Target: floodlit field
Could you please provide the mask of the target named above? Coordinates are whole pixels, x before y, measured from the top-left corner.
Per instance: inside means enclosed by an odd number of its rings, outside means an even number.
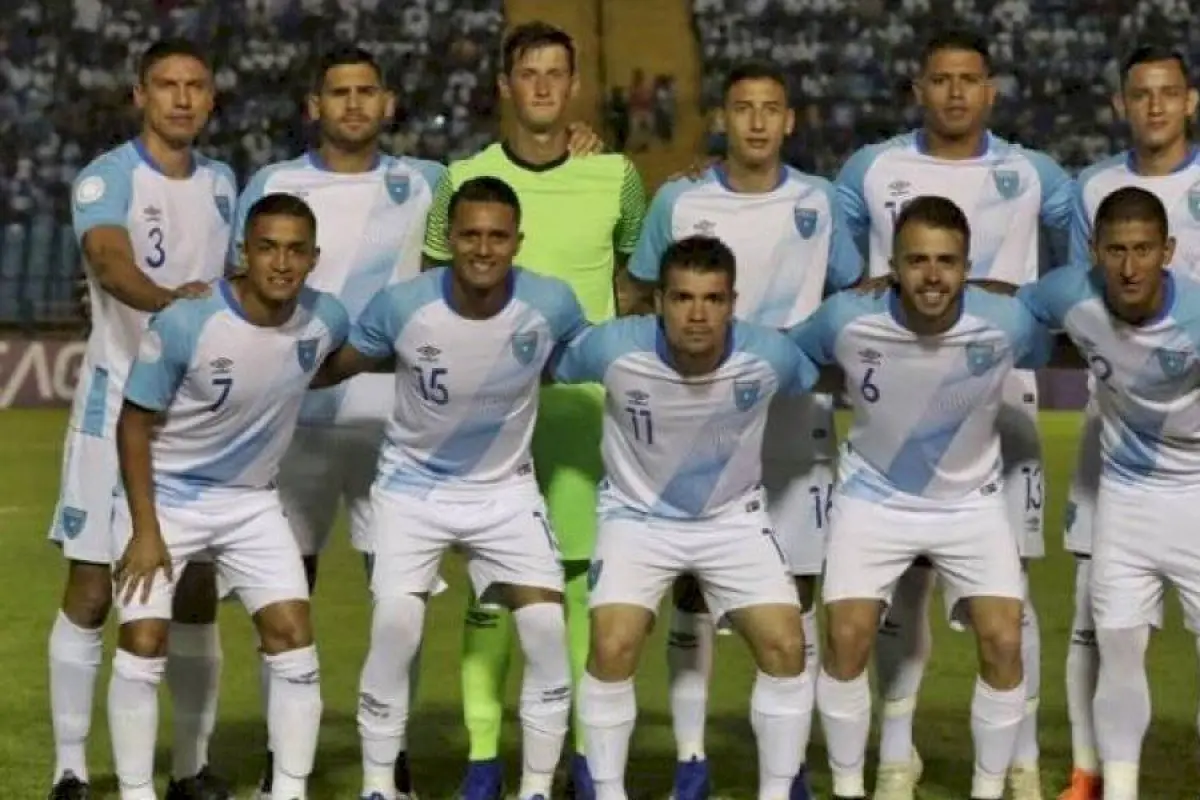
[[[4,411],[0,417],[0,536],[8,551],[0,561],[0,607],[5,628],[0,647],[0,799],[27,800],[44,796],[53,764],[46,682],[46,640],[61,590],[62,567],[56,550],[43,540],[56,496],[63,411]],[[354,720],[357,679],[366,644],[369,606],[361,564],[341,536],[325,561],[315,603],[326,707],[317,770],[310,796],[317,800],[358,796],[359,753]],[[1045,413],[1042,422],[1047,452],[1049,557],[1032,572],[1043,634],[1042,747],[1047,794],[1058,789],[1069,771],[1070,747],[1063,688],[1063,665],[1071,613],[1072,567],[1060,551],[1062,508],[1077,435],[1077,414]],[[433,602],[425,655],[421,703],[410,726],[410,744],[419,792],[428,799],[453,797],[465,759],[465,735],[461,722],[457,663],[465,580],[457,563],[446,569],[453,589]],[[1159,799],[1194,797],[1199,783],[1196,760],[1196,664],[1192,639],[1179,629],[1179,616],[1172,602],[1167,633],[1155,639],[1151,657],[1156,716],[1144,756],[1143,797]],[[975,669],[970,637],[950,633],[940,618],[935,620],[936,653],[922,695],[915,738],[927,765],[921,798],[963,798],[969,790],[971,758],[967,711]],[[257,777],[264,734],[259,711],[257,668],[249,626],[240,608],[230,604],[222,613],[226,660],[220,721],[213,748],[214,766],[237,782],[240,796],[248,796]],[[731,638],[720,639],[708,745],[720,794],[752,799],[756,768],[747,705],[753,671],[743,646]],[[660,633],[648,650],[639,685],[640,716],[629,783],[636,797],[663,797],[669,791],[673,752],[664,686],[665,661]],[[93,782],[101,797],[116,797],[103,703],[107,685],[107,668],[101,678],[90,753]],[[519,767],[519,732],[515,711],[519,672],[513,669],[505,754],[513,784]],[[824,750],[819,735],[810,751],[819,797],[828,792]],[[1179,520],[1179,535],[1200,535],[1193,520]],[[165,703],[160,744],[168,742],[169,712]],[[168,764],[166,750],[159,749],[160,770]]]

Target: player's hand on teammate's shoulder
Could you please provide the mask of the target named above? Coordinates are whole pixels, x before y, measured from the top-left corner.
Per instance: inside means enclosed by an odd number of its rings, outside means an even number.
[[[568,138],[567,148],[570,156],[576,157],[600,154],[605,151],[605,144],[601,137],[587,124],[583,122],[572,122],[567,126]]]
[[[882,295],[893,287],[894,281],[892,276],[890,274],[879,276],[866,278],[857,284],[846,290],[862,295],[872,295],[877,297]]]
[[[133,535],[116,565],[113,576],[116,587],[116,597],[122,597],[126,604],[131,603],[140,588],[140,603],[145,604],[148,600],[156,572],[161,568],[167,581],[172,580],[172,562],[156,520],[150,524],[135,524]]]
[[[709,156],[702,156],[693,160],[684,170],[674,173],[668,177],[668,181],[672,181],[684,179],[692,181],[698,181],[702,179],[707,171],[720,161],[719,157]]]
[[[194,299],[206,297],[211,294],[212,288],[210,283],[202,281],[193,281],[180,285],[171,291],[175,299]]]

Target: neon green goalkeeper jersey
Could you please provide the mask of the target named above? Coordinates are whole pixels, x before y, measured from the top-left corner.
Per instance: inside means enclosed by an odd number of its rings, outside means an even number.
[[[634,252],[647,208],[644,187],[634,165],[622,154],[606,154],[564,158],[542,165],[531,165],[520,160],[503,144],[494,144],[472,157],[451,164],[439,184],[428,217],[424,250],[428,257],[441,263],[451,259],[447,241],[449,200],[456,189],[469,179],[487,176],[502,179],[514,189],[521,203],[523,241],[515,261],[526,269],[563,280],[572,287],[590,322],[597,323],[615,316],[614,273],[617,254],[628,256]]]

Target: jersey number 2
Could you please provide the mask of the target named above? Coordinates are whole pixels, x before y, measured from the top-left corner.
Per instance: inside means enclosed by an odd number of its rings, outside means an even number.
[[[145,262],[148,267],[155,269],[162,267],[166,261],[166,255],[164,247],[164,233],[161,227],[156,226],[149,230],[148,236],[152,250],[145,258]]]

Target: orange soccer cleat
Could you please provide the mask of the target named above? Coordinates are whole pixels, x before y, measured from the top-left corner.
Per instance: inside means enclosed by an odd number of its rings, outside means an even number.
[[[1102,800],[1103,794],[1101,776],[1076,768],[1072,774],[1070,785],[1059,795],[1058,800]]]

